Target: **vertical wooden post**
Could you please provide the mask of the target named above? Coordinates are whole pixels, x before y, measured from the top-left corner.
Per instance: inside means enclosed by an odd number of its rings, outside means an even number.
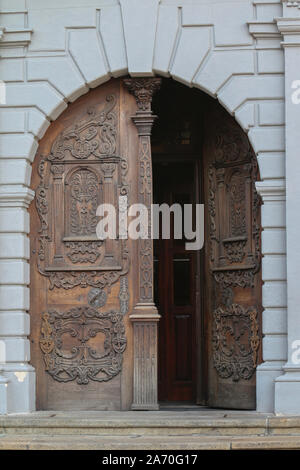
[[[148,210],[148,239],[139,239],[138,257],[139,275],[139,299],[130,317],[133,323],[134,335],[134,392],[132,410],[155,410],[159,408],[157,398],[157,326],[160,316],[153,301],[153,242],[151,238],[151,215],[152,193],[152,169],[151,146],[151,132],[153,123],[156,117],[152,113],[151,106],[152,96],[160,88],[161,78],[135,78],[133,79],[125,79],[124,83],[136,98],[138,109],[132,119],[137,128],[139,137],[138,203],[144,204]]]

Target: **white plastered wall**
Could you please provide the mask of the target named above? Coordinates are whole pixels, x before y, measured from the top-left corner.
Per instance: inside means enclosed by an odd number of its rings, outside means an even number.
[[[191,87],[199,88],[217,99],[234,116],[249,137],[258,159],[261,178],[257,188],[263,199],[262,216],[262,243],[263,307],[263,364],[257,368],[257,408],[261,411],[274,411],[274,379],[282,374],[282,367],[287,359],[287,329],[285,211],[285,125],[284,52],[281,46],[282,37],[273,19],[282,16],[282,5],[280,0],[58,0],[0,0],[0,78],[6,84],[0,88],[1,104],[0,113],[0,355],[0,413],[33,411],[35,407],[35,373],[30,365],[29,322],[29,220],[27,208],[34,195],[30,189],[31,167],[39,141],[52,121],[56,119],[70,102],[109,79],[127,74],[134,76],[151,76],[155,74],[173,78]]]

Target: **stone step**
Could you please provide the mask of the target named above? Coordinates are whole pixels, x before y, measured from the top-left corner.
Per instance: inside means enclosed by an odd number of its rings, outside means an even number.
[[[218,410],[193,409],[179,412],[173,411],[141,412],[136,411],[116,412],[36,412],[29,414],[20,414],[0,416],[0,449],[43,448],[114,449],[156,449],[186,449],[215,448],[279,448],[300,448],[300,417],[281,417],[270,414],[262,414],[254,412],[229,412]]]
[[[239,450],[246,449],[257,450],[280,449],[284,450],[289,449],[300,449],[300,436],[209,436],[167,436],[163,435],[149,436],[121,436],[108,436],[64,435],[63,440],[61,436],[53,435],[44,436],[38,435],[19,435],[10,435],[0,436],[0,450],[111,450],[182,450]]]
[[[0,433],[7,434],[15,434],[19,435],[23,434],[66,435],[89,435],[150,436],[163,435],[184,436],[213,435],[233,435],[237,434],[246,435],[265,435],[268,424],[265,418],[208,418],[203,417],[199,418],[187,417],[147,416],[144,414],[133,418],[124,413],[122,417],[112,417],[109,412],[105,417],[91,417],[66,415],[58,416],[54,414],[47,417],[21,416],[16,416],[0,417]]]

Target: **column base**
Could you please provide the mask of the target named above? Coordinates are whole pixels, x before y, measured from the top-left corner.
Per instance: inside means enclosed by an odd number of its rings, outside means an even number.
[[[275,379],[283,373],[284,362],[277,362],[265,362],[261,364],[257,367],[256,374],[256,408],[258,412],[269,412],[274,413],[275,391]]]
[[[145,411],[158,411],[160,408],[159,404],[144,404],[142,405],[138,404],[134,404],[134,402],[131,407],[131,410]]]
[[[133,403],[131,407],[132,410],[142,410],[146,411],[159,409],[157,394],[157,387],[158,383],[157,376],[157,346],[158,340],[157,327],[157,323],[160,317],[154,304],[146,304],[138,303],[129,317],[133,324],[134,350],[134,366],[133,389]]]
[[[34,368],[28,364],[13,364],[5,363],[7,364],[1,365],[2,375],[8,382],[7,407],[7,413],[27,413],[35,411],[36,393],[36,377]]]
[[[285,373],[279,377],[275,381],[275,415],[287,415],[300,416],[300,370],[299,365],[287,365],[283,368]]]

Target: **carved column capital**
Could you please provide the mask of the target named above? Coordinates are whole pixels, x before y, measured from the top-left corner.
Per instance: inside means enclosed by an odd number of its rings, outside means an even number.
[[[151,114],[151,108],[152,98],[155,92],[160,88],[161,84],[161,78],[132,78],[128,79],[124,79],[123,81],[125,85],[128,89],[135,97],[138,107],[137,113],[147,113]]]

